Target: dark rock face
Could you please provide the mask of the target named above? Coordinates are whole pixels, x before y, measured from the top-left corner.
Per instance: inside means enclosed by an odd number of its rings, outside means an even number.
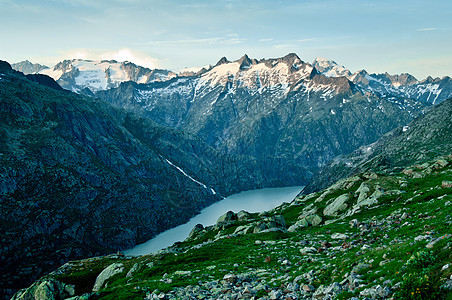
[[[12,68],[10,64],[8,62],[0,60],[0,72],[8,72],[12,70]]]
[[[50,77],[46,75],[38,74],[30,74],[25,77],[31,81],[39,83],[39,84],[47,86],[56,90],[60,90],[62,91],[63,89],[57,82]]]
[[[201,209],[225,196],[238,191],[287,184],[302,185],[306,179],[305,171],[276,158],[268,164],[247,156],[222,154],[210,147],[199,138],[175,129],[166,128],[132,113],[115,109],[101,101],[48,87],[29,80],[23,74],[12,71],[4,64],[0,82],[0,203],[2,213],[0,217],[1,242],[0,255],[0,288],[3,295],[27,285],[41,275],[72,259],[98,255],[129,248],[152,237],[163,230],[185,222]]]
[[[382,137],[376,143],[366,146],[360,148],[349,155],[337,157],[325,167],[315,174],[308,186],[304,189],[304,193],[309,193],[313,191],[317,191],[341,179],[352,175],[369,171],[390,172],[399,170],[409,165],[417,163],[422,163],[440,154],[448,152],[452,147],[452,98],[432,107],[426,114],[420,116],[406,126],[395,129]]]

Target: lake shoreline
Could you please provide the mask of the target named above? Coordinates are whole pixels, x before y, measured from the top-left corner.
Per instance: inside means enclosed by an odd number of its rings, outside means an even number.
[[[172,245],[176,242],[185,240],[195,225],[200,224],[204,226],[214,225],[219,216],[229,211],[237,212],[243,210],[252,213],[266,211],[274,208],[285,202],[290,202],[298,195],[304,186],[296,186],[294,187],[270,188],[240,192],[227,197],[205,208],[197,215],[192,218],[186,223],[165,231],[161,233],[152,239],[144,243],[135,246],[134,248],[124,251],[124,254],[135,256],[144,255],[156,252]]]

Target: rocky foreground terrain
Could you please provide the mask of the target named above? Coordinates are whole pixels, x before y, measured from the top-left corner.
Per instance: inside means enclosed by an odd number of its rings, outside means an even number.
[[[154,254],[137,257],[129,257],[119,254],[70,262],[15,295],[13,299],[134,299],[399,299],[445,299],[452,294],[452,231],[452,155],[446,155],[419,165],[413,165],[390,175],[367,172],[341,180],[320,192],[298,196],[292,201],[267,212],[252,214],[243,211],[236,213],[230,212],[220,217],[215,225],[205,228],[198,224],[186,240]]]

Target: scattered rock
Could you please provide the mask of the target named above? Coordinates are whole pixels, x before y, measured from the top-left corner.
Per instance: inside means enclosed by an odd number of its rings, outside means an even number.
[[[442,188],[452,188],[452,181],[449,181],[446,180],[442,181]]]
[[[331,238],[334,239],[346,239],[347,237],[347,235],[340,233],[335,233],[331,235]]]

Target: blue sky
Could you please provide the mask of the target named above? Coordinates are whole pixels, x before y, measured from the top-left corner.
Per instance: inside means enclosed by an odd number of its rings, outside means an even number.
[[[312,62],[315,57],[325,57],[331,59],[353,71],[364,69],[372,73],[388,72],[392,74],[409,73],[422,80],[428,75],[435,77],[452,76],[452,0],[391,0],[296,1],[284,0],[256,0],[248,1],[226,0],[162,0],[0,0],[0,34],[2,41],[0,48],[0,59],[15,62],[27,59],[31,61],[51,65],[66,58],[106,59],[129,60],[146,66],[173,69],[214,64],[224,55],[231,60],[239,59],[245,53],[254,59],[280,57],[292,52],[297,53],[303,61]]]

